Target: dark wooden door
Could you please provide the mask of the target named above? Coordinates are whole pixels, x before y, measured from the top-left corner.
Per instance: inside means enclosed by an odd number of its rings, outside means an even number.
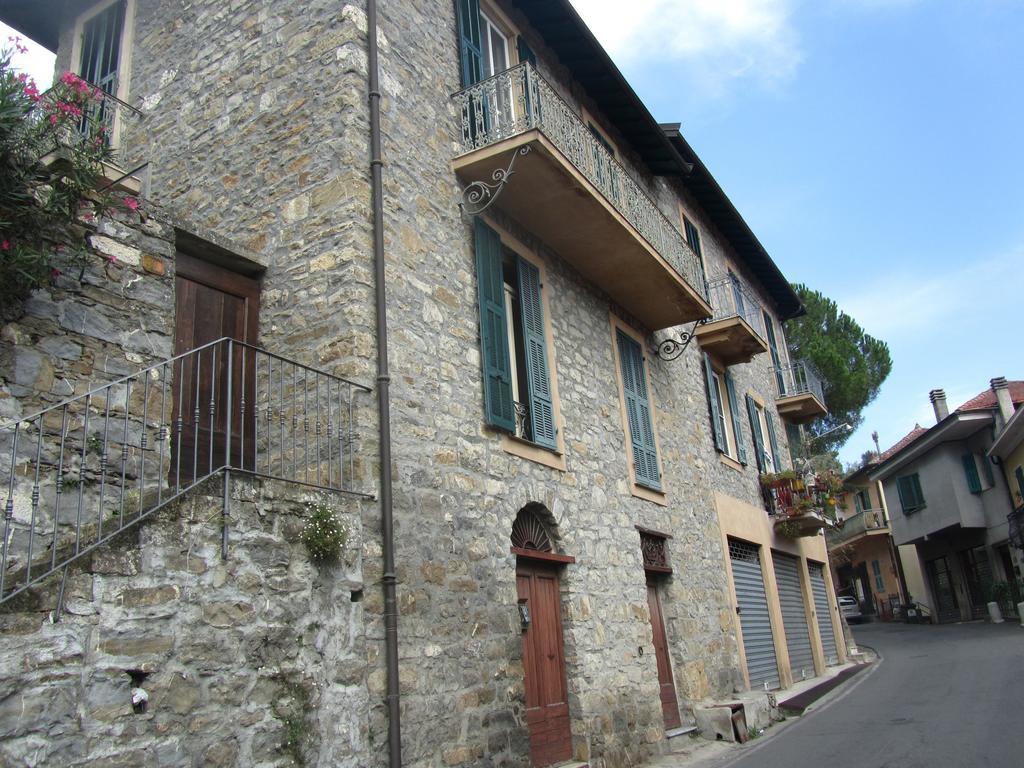
[[[647,583],[647,597],[652,626],[652,630],[657,664],[657,670],[660,688],[660,697],[666,729],[680,728],[681,722],[671,666],[661,604],[656,581],[648,574]]]
[[[939,557],[926,562],[926,570],[930,579],[936,603],[935,610],[938,622],[950,622],[960,620],[961,615],[953,584],[952,577],[945,557]]]
[[[227,411],[232,408],[232,458],[234,466],[246,466],[252,463],[252,446],[254,405],[253,354],[236,347],[233,352],[232,403],[228,403],[226,346],[220,345],[180,360],[174,368],[175,426],[179,417],[183,425],[179,434],[176,429],[169,478],[172,484],[185,484],[226,464]],[[260,289],[258,280],[178,252],[176,259],[175,356],[227,336],[254,345],[257,339]],[[244,424],[239,405],[243,388],[249,404]],[[250,450],[243,448],[243,436]]]
[[[572,750],[564,656],[558,569],[547,564],[520,559],[517,565],[517,591],[520,604],[524,603],[529,615],[529,621],[523,634],[523,659],[526,700],[526,715],[529,732],[531,760],[534,766],[547,766],[571,758]]]

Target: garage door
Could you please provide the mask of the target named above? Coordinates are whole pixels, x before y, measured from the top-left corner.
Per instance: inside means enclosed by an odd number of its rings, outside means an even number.
[[[766,683],[768,688],[775,689],[780,686],[778,670],[767,600],[765,592],[758,547],[744,542],[729,539],[729,547],[733,578],[739,611],[739,615],[747,666],[751,689],[761,689]]]
[[[822,564],[808,562],[811,585],[821,640],[827,664],[838,664],[838,657],[832,619],[832,612],[824,578]]]
[[[794,681],[815,676],[811,641],[800,578],[799,559],[773,551],[773,561],[792,673]]]

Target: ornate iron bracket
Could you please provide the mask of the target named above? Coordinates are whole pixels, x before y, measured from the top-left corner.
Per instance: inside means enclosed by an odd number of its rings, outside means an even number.
[[[694,337],[697,327],[707,322],[706,318],[695,322],[692,328],[688,331],[680,331],[678,339],[670,337],[659,342],[650,349],[650,353],[665,361],[671,361],[680,357]],[[653,341],[653,334],[651,338]]]
[[[494,183],[490,184],[480,180],[469,183],[462,191],[462,200],[459,204],[460,212],[476,215],[483,212],[495,201],[514,172],[513,167],[518,156],[525,155],[531,151],[531,147],[527,145],[514,150],[507,168],[499,168],[493,171],[491,177]]]

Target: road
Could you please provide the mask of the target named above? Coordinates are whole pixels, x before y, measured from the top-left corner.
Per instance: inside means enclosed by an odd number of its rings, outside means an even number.
[[[934,626],[872,623],[853,627],[857,642],[874,648],[882,658],[876,667],[852,678],[833,700],[825,699],[796,722],[771,729],[766,737],[749,743],[736,755],[717,764],[723,768],[910,768],[1020,768],[1024,767],[1024,629],[1017,622],[998,625],[979,623]]]

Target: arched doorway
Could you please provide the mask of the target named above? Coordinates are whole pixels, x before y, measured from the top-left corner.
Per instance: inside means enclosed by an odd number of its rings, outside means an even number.
[[[511,540],[513,553],[517,555],[516,574],[517,592],[522,638],[526,716],[529,733],[531,761],[535,767],[548,766],[572,757],[572,747],[566,678],[560,595],[560,573],[565,564],[574,562],[573,558],[555,553],[550,534],[539,513],[546,511],[541,505],[528,505],[519,512],[512,527]]]

